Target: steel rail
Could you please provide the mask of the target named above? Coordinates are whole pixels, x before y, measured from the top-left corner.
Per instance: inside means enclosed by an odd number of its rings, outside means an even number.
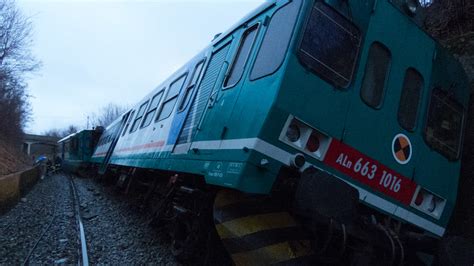
[[[69,175],[69,178],[72,190],[74,201],[75,208],[76,212],[76,223],[78,228],[78,232],[81,245],[80,254],[80,255],[82,259],[82,265],[84,266],[88,266],[89,264],[88,254],[87,249],[87,245],[84,227],[81,219],[79,199],[77,194],[75,184],[71,175]]]

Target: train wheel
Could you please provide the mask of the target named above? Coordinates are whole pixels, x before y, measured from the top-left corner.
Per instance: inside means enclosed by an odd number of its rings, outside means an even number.
[[[207,193],[198,189],[194,189],[182,186],[178,188],[173,196],[173,203],[172,208],[176,214],[171,224],[172,226],[171,234],[172,240],[172,254],[179,260],[188,262],[192,261],[193,263],[205,261],[207,248],[211,244],[209,240],[212,232],[212,197]]]
[[[179,260],[186,261],[193,260],[196,254],[198,254],[199,243],[202,237],[202,233],[200,229],[201,225],[199,223],[196,219],[189,218],[189,219],[183,218],[185,219],[179,219],[175,224],[172,233],[172,252],[175,257]]]

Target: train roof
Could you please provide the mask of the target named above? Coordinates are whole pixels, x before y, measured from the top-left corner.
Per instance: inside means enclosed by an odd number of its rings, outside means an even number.
[[[243,25],[245,24],[261,13],[274,6],[279,2],[285,3],[291,1],[289,0],[268,0],[249,13],[232,26],[226,31],[220,34],[215,38],[211,41],[211,45],[214,45],[218,43]]]
[[[63,138],[58,141],[57,143],[60,143],[65,141],[71,138],[84,132],[89,132],[94,130],[87,129],[83,129],[85,130],[81,130],[77,132],[70,134]]]
[[[71,138],[77,134],[79,133],[77,132],[75,133],[71,133],[73,134],[68,135],[65,137],[59,140],[57,143],[60,143],[65,141]]]
[[[149,98],[160,88],[167,86],[167,84],[182,74],[185,69],[190,65],[190,63],[200,59],[209,51],[209,48],[216,45],[247,23],[262,13],[271,8],[283,5],[293,0],[267,0],[234,24],[226,31],[216,35],[212,41],[198,53],[156,86],[152,89],[142,98],[128,110],[120,115],[116,120],[106,127],[106,130],[111,128],[120,121],[123,115],[136,109],[144,100]],[[434,38],[420,25],[419,21],[424,15],[416,13],[416,16],[409,16],[403,9],[403,5],[405,2],[400,0],[388,2],[397,10],[405,15],[406,19],[410,20],[412,24],[418,28],[420,33],[425,35],[431,39],[436,45],[436,50],[440,50],[440,53],[445,53],[448,58],[452,61],[458,62],[451,54],[444,52],[444,47]],[[377,0],[373,0],[373,4],[376,5]],[[423,10],[419,10],[420,13]]]

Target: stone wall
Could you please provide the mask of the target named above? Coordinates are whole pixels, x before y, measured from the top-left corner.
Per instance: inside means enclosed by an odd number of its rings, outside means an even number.
[[[43,173],[40,166],[36,166],[27,170],[0,177],[0,214],[4,212],[14,205],[19,201],[20,197],[24,196],[38,180]]]

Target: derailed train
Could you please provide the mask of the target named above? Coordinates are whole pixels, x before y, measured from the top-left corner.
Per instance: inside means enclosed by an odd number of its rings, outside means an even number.
[[[211,216],[215,223],[215,229],[235,264],[315,263],[400,264],[404,262],[430,264],[431,255],[438,255],[438,259],[453,262],[463,258],[451,254],[448,249],[462,249],[463,241],[445,235],[456,201],[460,171],[460,161],[469,95],[468,83],[462,67],[451,55],[419,27],[419,3],[414,0],[326,0],[275,0],[266,2],[226,32],[215,37],[211,44],[104,130],[87,166],[94,168],[103,176],[112,177],[129,189],[145,185],[144,195],[148,198],[159,190],[160,196],[154,206],[156,220],[172,220],[175,227],[174,251],[177,255],[190,258],[203,242],[209,230],[206,217]]]

